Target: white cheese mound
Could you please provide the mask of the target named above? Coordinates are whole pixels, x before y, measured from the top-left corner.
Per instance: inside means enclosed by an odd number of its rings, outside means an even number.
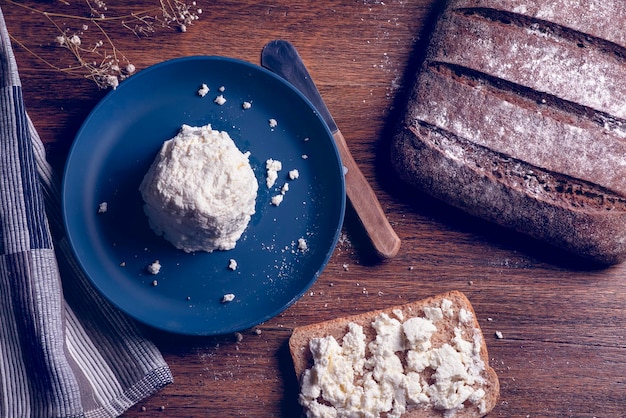
[[[383,312],[370,324],[376,333],[374,340],[367,344],[363,327],[351,322],[340,344],[333,336],[311,339],[309,347],[315,364],[303,374],[299,402],[307,409],[307,417],[399,417],[410,407],[416,405],[428,405],[445,412],[444,416],[452,416],[456,412],[463,410],[465,401],[479,406],[486,392],[476,385],[484,382],[481,373],[486,367],[480,357],[481,335],[475,328],[472,335],[467,335],[459,328],[467,319],[467,313],[459,318],[459,327],[455,327],[452,341],[434,346],[430,338],[438,332],[434,320],[419,316],[405,320],[401,314],[394,318]],[[449,300],[444,300],[442,305],[430,311],[453,314],[453,310]]]
[[[235,247],[237,241],[242,235],[255,211],[255,207],[258,184],[254,173],[249,163],[249,152],[241,153],[227,132],[213,130],[210,125],[195,127],[183,125],[178,135],[165,142],[139,187],[145,203],[144,210],[155,233],[163,236],[177,248],[187,252],[200,251],[229,250]]]

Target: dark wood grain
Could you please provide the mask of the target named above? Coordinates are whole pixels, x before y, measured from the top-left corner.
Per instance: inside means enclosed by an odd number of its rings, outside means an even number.
[[[418,193],[407,190],[394,176],[386,154],[390,127],[402,102],[402,94],[423,50],[420,42],[436,0],[351,0],[316,2],[304,0],[261,2],[247,0],[217,1],[196,1],[203,10],[199,20],[184,33],[162,30],[148,39],[138,39],[117,24],[106,29],[116,45],[140,70],[165,59],[195,54],[224,55],[258,63],[264,43],[280,37],[294,42],[343,134],[354,157],[377,194],[383,208],[403,243],[397,258],[381,261],[373,257],[352,210],[348,208],[340,242],[320,279],[300,301],[274,319],[244,333],[240,342],[232,335],[208,338],[183,338],[146,329],[162,350],[175,375],[175,383],[125,413],[127,417],[195,417],[214,416],[297,417],[297,386],[286,348],[292,327],[421,298],[452,289],[462,290],[472,301],[487,340],[491,360],[501,380],[501,399],[491,416],[508,417],[567,416],[626,417],[626,265],[620,265],[604,269],[593,266],[524,237],[474,219]],[[22,47],[15,44],[27,109],[48,149],[51,160],[59,170],[78,127],[104,94],[89,81],[53,70]],[[2,8],[12,36],[37,54],[60,67],[72,63],[66,51],[51,47],[57,30],[42,16],[2,0]],[[69,3],[25,1],[21,4],[69,14],[81,13],[78,0]],[[134,2],[138,10],[159,2],[144,0]],[[494,332],[501,331],[504,339],[495,339]],[[111,14],[123,6],[115,6],[111,0]]]

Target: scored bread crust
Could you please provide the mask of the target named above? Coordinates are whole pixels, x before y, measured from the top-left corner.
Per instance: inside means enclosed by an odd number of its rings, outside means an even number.
[[[375,331],[371,325],[372,321],[383,312],[394,317],[394,312],[401,311],[405,320],[417,316],[424,317],[424,307],[439,307],[444,299],[451,301],[455,314],[452,318],[445,317],[437,322],[437,331],[431,338],[432,347],[436,348],[445,343],[450,343],[454,337],[454,328],[459,327],[469,335],[475,330],[481,332],[480,358],[484,362],[485,368],[481,374],[485,382],[481,387],[485,390],[485,414],[489,413],[495,406],[499,398],[499,382],[496,372],[489,364],[489,357],[486,344],[474,310],[470,302],[464,294],[458,291],[452,291],[421,300],[380,310],[371,311],[295,328],[289,340],[289,349],[293,361],[295,373],[300,383],[305,370],[313,366],[312,355],[309,348],[309,344],[312,339],[333,336],[339,343],[347,332],[349,323],[361,325],[366,338],[366,345],[376,337]],[[426,417],[440,417],[444,416],[445,411],[423,406],[407,406],[407,410],[402,416],[403,418]],[[470,405],[459,411],[453,416],[457,418],[470,418],[483,416],[476,405]],[[460,325],[458,319],[458,313],[461,307],[472,314],[472,320]]]
[[[626,36],[622,28],[626,22],[626,3],[621,0],[587,0],[585,8],[576,0],[537,1],[507,0],[451,0],[440,17],[430,40],[425,60],[418,74],[392,147],[392,161],[396,171],[403,180],[443,201],[474,215],[534,237],[575,254],[605,264],[617,263],[626,260],[626,83]]]

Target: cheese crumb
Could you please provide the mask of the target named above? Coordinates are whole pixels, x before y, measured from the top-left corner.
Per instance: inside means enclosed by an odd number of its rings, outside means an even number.
[[[274,196],[271,198],[271,204],[274,206],[279,206],[282,202],[284,198],[284,196],[283,194],[279,194]]]
[[[99,214],[106,213],[108,210],[108,203],[106,202],[101,202],[98,206],[98,212]]]
[[[425,307],[424,310],[425,317],[435,323],[440,320],[443,319],[443,313],[441,308],[439,307]]]
[[[205,84],[203,83],[200,88],[197,92],[198,95],[202,97],[206,96],[206,94],[210,91],[209,87]]]
[[[253,106],[252,105],[250,102],[246,101],[244,101],[242,105],[242,108],[245,110],[249,109]]]
[[[160,260],[157,260],[147,266],[147,271],[151,274],[155,275],[159,273],[162,267],[159,261]]]
[[[298,241],[298,249],[302,251],[306,250],[308,248],[306,240],[303,238],[299,238]]]
[[[443,299],[441,303],[441,307],[442,311],[446,316],[451,317],[455,314],[452,308],[452,303],[451,301],[447,299]]]
[[[221,300],[222,303],[228,303],[233,301],[235,297],[235,295],[231,293],[226,293],[228,294],[224,294]]]
[[[459,320],[463,323],[470,323],[474,318],[472,312],[462,308],[459,312]]]
[[[222,105],[226,103],[226,100],[224,96],[222,95],[218,95],[214,100],[215,103],[221,106]]]
[[[236,270],[238,265],[236,260],[234,259],[230,259],[229,262],[228,268],[233,271]]]
[[[270,128],[275,128],[278,124],[277,120],[273,118],[272,118],[268,120]]]
[[[289,171],[288,175],[291,180],[294,180],[299,178],[299,171],[296,169],[294,169]]]
[[[267,187],[269,188],[273,187],[278,177],[278,171],[282,170],[282,164],[279,160],[275,160],[271,159],[266,160],[266,168],[267,172],[266,183]]]

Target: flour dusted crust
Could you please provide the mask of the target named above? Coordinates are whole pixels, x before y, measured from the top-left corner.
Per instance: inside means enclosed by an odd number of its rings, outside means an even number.
[[[367,345],[376,338],[376,332],[372,324],[382,313],[392,318],[402,317],[404,321],[414,318],[434,318],[437,313],[441,316],[433,321],[437,329],[429,339],[433,349],[439,348],[446,344],[452,344],[459,332],[467,338],[474,339],[478,350],[475,361],[481,364],[480,383],[475,383],[474,388],[485,391],[480,402],[473,403],[466,401],[463,408],[454,411],[435,408],[432,404],[426,403],[408,406],[401,418],[422,417],[479,417],[485,415],[494,408],[499,397],[499,381],[495,372],[489,365],[489,357],[484,339],[471,304],[464,294],[456,290],[429,298],[382,310],[378,310],[295,328],[289,341],[289,347],[298,381],[302,384],[305,378],[305,372],[313,366],[313,358],[309,346],[312,340],[332,337],[340,343],[353,324],[362,325]],[[428,368],[422,372],[424,379],[429,379],[434,371]]]
[[[626,30],[626,3],[620,0],[558,0],[553,2],[513,0],[451,0],[441,15],[431,38],[425,61],[418,75],[402,122],[391,148],[394,168],[405,181],[473,215],[501,224],[597,262],[610,264],[626,260],[626,82]]]
[[[139,187],[145,203],[144,209],[152,228],[158,235],[162,235],[177,248],[187,252],[200,251],[229,250],[235,247],[254,213],[258,184],[254,173],[249,163],[249,153],[241,153],[227,132],[213,130],[210,125],[195,127],[183,125],[177,136],[165,142]]]

